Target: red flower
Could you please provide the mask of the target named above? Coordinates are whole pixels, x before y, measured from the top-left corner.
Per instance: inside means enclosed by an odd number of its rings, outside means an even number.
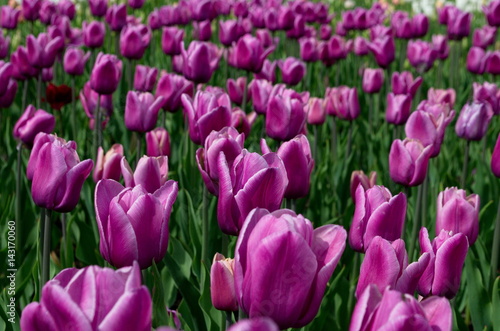
[[[52,108],[56,110],[60,110],[63,106],[72,102],[72,91],[70,87],[64,84],[59,86],[49,83],[46,89],[46,101],[50,104]]]

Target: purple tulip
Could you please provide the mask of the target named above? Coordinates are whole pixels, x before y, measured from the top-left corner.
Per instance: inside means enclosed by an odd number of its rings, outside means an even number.
[[[435,60],[437,59],[437,52],[430,43],[420,40],[415,41],[409,41],[407,49],[407,53],[408,59],[411,65],[420,73],[428,71],[433,65]]]
[[[438,236],[431,242],[429,238],[428,231],[424,226],[420,231],[419,238],[421,253],[430,253],[431,259],[418,284],[417,290],[419,294],[425,297],[432,295],[444,296],[450,299],[454,297],[459,290],[462,271],[469,245],[466,235],[462,233],[454,233],[441,230]]]
[[[69,20],[73,20],[76,13],[76,11],[75,4],[70,0],[62,0],[57,3],[57,8],[60,15],[63,15],[69,18]]]
[[[432,38],[432,44],[437,53],[437,57],[442,60],[448,58],[449,53],[450,49],[447,40],[446,36],[440,35],[433,35]]]
[[[479,230],[479,222],[480,200],[479,196],[476,194],[472,194],[466,197],[466,191],[455,187],[451,188],[447,188],[439,194],[437,201],[436,234],[439,234],[443,230],[455,233],[462,233],[467,236],[469,245],[473,245],[477,238]]]
[[[185,51],[182,43],[181,52],[184,63],[183,71],[186,78],[196,83],[207,83],[218,66],[220,58],[220,53],[217,47],[212,43],[196,41],[192,41],[189,45],[188,51]]]
[[[10,79],[7,86],[6,92],[2,95],[0,95],[0,108],[7,108],[11,106],[15,98],[18,86],[17,82],[13,79]]]
[[[307,62],[314,62],[318,60],[319,56],[318,47],[318,43],[316,39],[314,38],[302,38],[299,40],[300,44],[300,55],[302,59],[303,60]]]
[[[153,130],[146,133],[146,137],[147,153],[148,156],[170,156],[170,138],[167,130],[161,127],[158,127]]]
[[[484,82],[482,85],[478,83],[474,82],[473,85],[473,100],[476,102],[482,103],[480,102],[487,103],[490,107],[494,114],[500,114],[500,89],[498,89],[497,85],[492,83]]]
[[[189,127],[189,134],[192,141],[196,144],[203,145],[205,140],[212,131],[218,131],[224,127],[231,125],[231,108],[229,96],[224,93],[215,93],[200,91],[198,91],[193,99],[184,93],[181,97],[182,103]]]
[[[394,61],[395,57],[395,48],[394,39],[391,37],[383,37],[375,40],[368,44],[368,47],[373,54],[378,65],[382,67],[382,68],[386,68]]]
[[[11,54],[11,64],[14,66],[13,75],[16,79],[23,80],[34,77],[38,76],[39,72],[39,69],[32,66],[30,62],[27,49],[23,46],[19,46],[16,51]],[[0,81],[5,81],[4,79],[0,79]]]
[[[393,32],[391,27],[387,27],[383,25],[375,25],[377,26],[373,26],[370,30],[370,39],[373,43],[376,39],[382,39],[386,37],[391,37],[393,36]]]
[[[275,47],[274,45],[270,46],[265,50],[260,40],[249,34],[247,34],[241,37],[233,48],[231,48],[229,52],[236,58],[236,63],[235,63],[238,68],[253,72],[258,74],[262,69],[264,61],[269,54],[274,51]]]
[[[473,46],[479,47],[485,49],[490,45],[494,44],[496,38],[497,30],[495,27],[485,26],[484,27],[474,30],[473,37]]]
[[[90,56],[90,52],[84,53],[83,49],[77,48],[68,48],[65,53],[63,61],[64,71],[70,75],[83,75],[86,63]]]
[[[184,35],[184,30],[176,27],[164,27],[162,34],[162,48],[163,52],[167,55],[177,55],[181,54],[182,46],[182,42]]]
[[[451,40],[460,40],[464,38],[469,36],[470,32],[470,26],[472,18],[472,14],[458,10],[458,14],[453,16],[451,20],[449,18],[447,25],[448,38]]]
[[[256,5],[252,6],[250,11],[249,12],[249,17],[252,24],[255,28],[261,29],[266,27],[265,21],[264,20],[264,16],[267,11],[263,7]],[[223,21],[218,21],[221,22]]]
[[[462,138],[469,140],[480,140],[483,138],[487,131],[489,123],[493,115],[493,113],[487,103],[481,102],[475,102],[473,103],[464,105],[456,123],[455,130],[457,135]]]
[[[104,179],[97,184],[95,192],[95,204],[96,216],[100,237],[100,251],[103,258],[115,267],[120,267],[130,265],[136,260],[142,270],[152,265],[153,259],[156,263],[162,260],[167,250],[169,232],[168,225],[171,211],[178,192],[177,182],[170,180],[161,185],[154,193],[148,193],[141,184],[134,187],[124,187],[114,180]]]
[[[495,75],[500,75],[500,51],[495,51],[490,54],[487,53],[486,56],[485,65],[484,69],[487,73]]]
[[[491,169],[493,173],[495,176],[500,178],[500,133],[498,137],[493,151],[491,159]]]
[[[51,67],[54,63],[58,52],[64,47],[64,40],[60,37],[50,40],[46,33],[40,33],[36,39],[33,35],[28,35],[26,43],[29,56],[28,58],[31,65],[38,68],[47,68]]]
[[[181,105],[181,97],[184,93],[190,97],[193,97],[194,87],[193,83],[187,80],[182,76],[177,75],[173,74],[162,74],[158,81],[156,92],[156,97],[163,96],[163,103],[162,108],[170,112],[174,112],[178,110]]]
[[[105,26],[103,22],[95,21],[88,23],[84,21],[82,26],[83,34],[83,41],[85,45],[90,48],[99,48],[103,46],[105,35],[105,30],[106,32]]]
[[[278,23],[279,29],[284,30],[289,30],[293,28],[294,26],[295,18],[295,14],[291,9],[289,6],[281,6],[279,7],[278,16]]]
[[[328,24],[322,24],[320,27],[319,31],[320,39],[325,41],[330,39],[332,35],[332,27]]]
[[[142,8],[145,2],[145,0],[128,0],[128,4],[131,8],[135,9],[139,9]]]
[[[107,330],[115,328],[122,329],[130,328],[139,331],[151,330],[152,320],[152,301],[147,287],[141,284],[141,273],[138,265],[135,261],[131,266],[117,270],[95,266],[91,266],[81,269],[71,268],[63,270],[43,287],[40,303],[32,302],[23,309],[21,320],[21,328],[28,331],[41,330],[54,330],[67,329],[69,325],[76,330],[87,330],[98,329]]]
[[[401,11],[397,11],[393,13],[391,20],[391,27],[395,32],[396,38],[405,39],[409,39],[413,38],[412,24],[412,20],[408,17],[408,13]]]
[[[412,97],[410,94],[399,94],[389,93],[387,96],[387,100],[386,121],[396,125],[400,125],[405,123],[409,117],[411,109]]]
[[[193,38],[200,41],[209,41],[212,35],[211,23],[209,20],[205,20],[207,21],[193,22]]]
[[[125,4],[118,5],[113,5],[107,9],[106,16],[106,20],[111,30],[117,32],[121,31],[123,27],[127,26],[127,8]]]
[[[325,101],[326,99],[326,109],[328,114],[336,116],[344,120],[352,121],[358,117],[360,113],[360,109],[357,91],[356,87],[350,88],[344,85],[339,87],[329,88],[326,89]]]
[[[152,33],[149,27],[145,25],[141,24],[139,25],[127,25],[121,30],[120,39],[120,51],[121,55],[129,59],[141,59],[150,42],[152,37]]]
[[[108,0],[88,0],[90,10],[93,16],[98,17],[103,17],[106,15],[108,8]]]
[[[96,183],[102,179],[111,179],[119,181],[121,174],[121,161],[124,155],[123,146],[120,144],[115,144],[104,154],[103,147],[98,147],[98,153],[96,163],[93,174],[93,179]]]
[[[429,27],[429,21],[428,17],[424,14],[418,14],[413,17],[411,23],[412,37],[415,38],[419,38],[423,37],[427,34]]]
[[[355,195],[355,209],[351,227],[349,233],[349,243],[352,249],[359,252],[365,252],[374,238],[380,236],[385,239],[392,241],[400,238],[403,230],[405,219],[407,203],[405,194],[401,193],[393,197],[390,191],[386,188],[382,186],[374,186],[365,191],[363,185],[358,185]]]
[[[90,85],[92,89],[99,94],[106,95],[112,94],[117,88],[121,78],[122,68],[122,63],[115,55],[105,54],[104,55],[101,51],[98,55],[91,73],[90,80]]]
[[[312,223],[301,215],[297,215],[291,210],[278,210],[271,213],[264,209],[254,209],[246,219],[235,247],[235,286],[239,307],[251,318],[259,316],[267,316],[273,319],[281,329],[303,327],[312,321],[318,312],[328,282],[345,248],[346,232],[340,225],[325,225],[313,230]]]
[[[24,19],[28,20],[29,21],[36,21],[39,17],[42,4],[42,0],[23,0],[21,4],[22,4],[22,12]]]
[[[381,90],[384,80],[384,73],[382,69],[376,69],[366,68],[363,73],[363,80],[362,87],[364,92],[369,93],[377,93]]]
[[[232,79],[228,79],[226,83],[226,88],[229,96],[232,102],[238,105],[242,105],[244,95],[247,84],[247,80],[246,77],[240,77],[236,80]],[[248,101],[248,97],[247,95],[247,99]]]
[[[279,331],[279,329],[275,322],[271,318],[265,317],[256,317],[251,319],[241,319],[236,323],[230,326],[227,330],[230,331]]]
[[[221,254],[216,253],[213,259],[212,266],[210,272],[210,288],[212,305],[218,310],[227,311],[238,311],[238,304],[236,299],[234,279],[234,259],[226,258]]]
[[[276,154],[281,158],[284,164],[288,180],[288,185],[285,191],[284,197],[288,199],[296,199],[304,197],[309,193],[311,173],[314,167],[314,160],[312,157],[309,141],[305,135],[301,134],[294,138],[283,143],[279,148]],[[271,151],[267,145],[265,139],[261,139],[261,149],[263,154],[271,153]]]
[[[368,42],[366,39],[360,36],[357,36],[354,40],[353,47],[353,51],[356,55],[361,56],[366,55],[369,53]]]
[[[28,179],[32,181],[31,193],[33,200],[37,206],[59,212],[68,212],[74,209],[79,199],[81,189],[85,180],[89,175],[93,166],[93,161],[88,159],[81,162],[76,151],[76,143],[72,141],[68,142],[55,136],[40,132],[35,138],[33,147],[28,164]]]
[[[245,137],[249,136],[251,128],[258,114],[253,111],[247,115],[245,112],[238,107],[234,107],[232,112],[231,126],[235,128],[239,133],[244,133]]]
[[[326,112],[325,103],[324,99],[317,98],[312,96],[308,101],[304,108],[307,115],[307,123],[313,125],[319,125],[323,124],[326,120]]]
[[[225,21],[219,21],[219,39],[222,44],[227,47],[232,45],[232,43],[237,41],[241,37],[243,33],[243,28],[237,20],[229,20]]]
[[[298,59],[293,57],[289,57],[284,60],[278,61],[278,65],[282,73],[283,82],[289,85],[297,85],[302,79],[306,73],[306,67],[305,63]]]
[[[455,19],[458,15],[460,11],[458,8],[453,5],[445,5],[444,7],[440,8],[437,9],[438,19],[439,23],[443,25],[447,25],[450,20],[450,18]]]
[[[276,85],[271,92],[267,106],[265,127],[267,135],[272,138],[281,141],[286,141],[291,139],[301,132],[303,130],[306,118],[306,114],[304,111],[304,102],[300,94],[290,89],[286,89],[284,86]]]
[[[9,83],[14,71],[14,67],[11,63],[5,62],[0,60],[0,96],[4,95],[6,93]]]
[[[80,93],[80,100],[85,112],[90,119],[93,120],[95,115],[95,111],[97,106],[97,101],[99,97],[99,94],[91,88],[90,82],[86,82],[84,86]],[[113,109],[113,103],[111,94],[107,95],[100,95],[100,107],[101,111],[105,117],[110,117],[112,113]],[[103,121],[106,122],[106,120]]]
[[[453,109],[455,102],[456,98],[456,94],[455,90],[451,88],[447,89],[435,89],[431,87],[428,91],[427,98],[428,102],[432,103],[433,104],[438,104],[443,103],[448,105],[450,109]]]
[[[249,93],[251,94],[252,98],[253,109],[259,114],[265,114],[266,112],[269,99],[271,92],[273,88],[272,84],[268,81],[263,79],[254,79],[249,86]]]
[[[120,164],[126,187],[130,187],[132,188],[141,185],[144,190],[150,193],[153,193],[161,187],[168,179],[168,156],[162,156],[156,157],[142,156],[137,165],[135,171],[132,170],[127,160],[123,157]]]
[[[50,24],[57,14],[57,8],[56,4],[50,1],[43,1],[40,8],[39,18],[42,23],[46,25]]]
[[[153,30],[157,30],[161,28],[162,28],[163,24],[162,19],[160,12],[161,11],[157,8],[155,8],[148,16],[148,26]]]
[[[277,61],[271,61],[265,58],[264,63],[262,69],[259,73],[254,73],[254,75],[255,79],[260,80],[265,80],[269,82],[274,84],[276,81],[276,71]]]
[[[375,186],[376,185],[377,173],[374,171],[370,172],[369,178],[362,170],[352,171],[350,183],[350,191],[352,200],[356,205],[356,191],[360,183],[365,191]]]
[[[449,301],[445,298],[435,297],[429,297],[419,303],[412,294],[406,294],[392,289],[388,289],[381,293],[378,287],[374,284],[367,286],[367,287],[358,299],[352,315],[349,331],[357,331],[396,330],[452,330],[453,324],[453,314]]]
[[[15,8],[13,8],[7,5],[3,6],[1,6],[0,11],[0,26],[5,29],[12,30],[16,30],[17,26],[21,12],[21,11]]]
[[[489,5],[483,6],[483,11],[490,26],[499,27],[500,25],[500,1],[496,0],[492,1],[488,4]]]
[[[389,171],[391,179],[395,182],[407,186],[417,186],[424,182],[427,172],[429,159],[433,151],[433,146],[430,145],[426,147],[418,140],[407,138],[403,141],[396,139],[392,143],[389,155]]]
[[[16,139],[18,139],[28,146],[32,146],[36,135],[41,132],[47,133],[51,133],[55,126],[55,117],[52,115],[41,109],[36,109],[33,105],[29,105],[14,126],[13,130],[13,134]]]
[[[155,86],[156,80],[158,73],[158,68],[150,67],[142,65],[137,65],[135,70],[134,79],[134,89],[141,92],[151,92]]]
[[[144,132],[151,131],[156,125],[158,114],[165,99],[161,95],[156,99],[151,93],[145,92],[128,91],[125,106],[125,125],[128,130],[140,132]]]

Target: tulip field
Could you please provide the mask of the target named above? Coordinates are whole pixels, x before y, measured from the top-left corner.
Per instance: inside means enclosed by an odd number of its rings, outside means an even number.
[[[0,5],[0,169],[0,330],[145,330],[231,331],[320,330],[500,330],[500,32],[500,0],[484,1],[482,6],[459,8],[454,2],[435,2],[429,15],[413,10],[411,1],[213,0],[7,0]]]

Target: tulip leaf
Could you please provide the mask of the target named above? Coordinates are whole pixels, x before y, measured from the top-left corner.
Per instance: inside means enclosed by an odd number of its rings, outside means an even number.
[[[224,324],[221,323],[221,312],[214,308],[212,304],[210,290],[210,272],[205,264],[202,264],[202,269],[201,273],[202,277],[201,281],[203,282],[203,291],[199,300],[199,303],[204,313],[204,316],[208,326],[208,330],[222,330],[225,326],[225,313],[223,317]]]
[[[153,327],[156,327],[169,324],[169,319],[167,315],[166,308],[164,300],[164,290],[160,273],[156,264],[153,259],[152,265],[149,269],[153,276],[153,287],[152,291],[153,311]]]
[[[492,301],[492,308],[491,313],[492,311],[491,318],[492,318],[493,330],[500,330],[500,277],[497,277],[495,281],[493,286]]]
[[[480,270],[474,265],[477,265],[477,261],[473,256],[473,251],[469,249],[469,253],[467,256],[465,265],[469,295],[468,296],[469,300],[468,301],[472,323],[475,330],[481,330],[486,326],[491,325],[490,316],[491,302],[483,284],[483,279]]]
[[[21,266],[18,269],[16,273],[16,295],[19,296],[22,292],[31,278],[33,273],[37,271],[36,267],[37,265],[36,260],[37,262],[37,253],[36,244],[37,243],[33,244],[31,249],[22,262]]]

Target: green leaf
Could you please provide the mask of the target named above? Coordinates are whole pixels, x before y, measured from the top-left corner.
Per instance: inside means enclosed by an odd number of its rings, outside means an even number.
[[[476,261],[473,256],[473,251],[469,250],[465,265],[467,280],[469,295],[469,306],[472,323],[474,330],[481,330],[487,326],[491,326],[490,314],[491,302],[483,284],[482,276],[480,271],[476,266]]]
[[[492,303],[491,318],[493,326],[493,330],[500,330],[500,277],[497,277],[495,281],[493,286],[492,299]]]

